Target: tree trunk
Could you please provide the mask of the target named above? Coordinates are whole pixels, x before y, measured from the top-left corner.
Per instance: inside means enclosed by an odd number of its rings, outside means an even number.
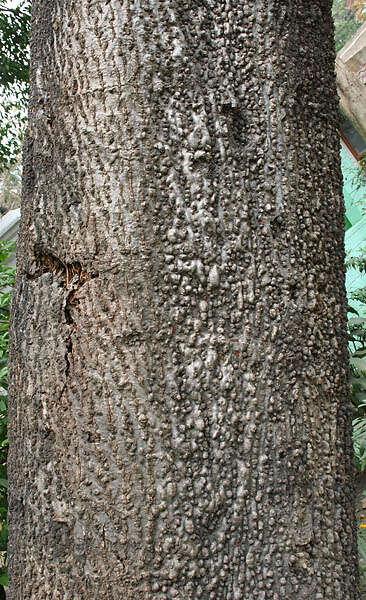
[[[343,219],[330,0],[181,1],[145,0],[34,0],[33,13],[30,121],[25,151],[24,184],[17,284],[13,304],[10,428],[10,599],[293,600],[353,600],[359,598],[354,520],[344,278]]]

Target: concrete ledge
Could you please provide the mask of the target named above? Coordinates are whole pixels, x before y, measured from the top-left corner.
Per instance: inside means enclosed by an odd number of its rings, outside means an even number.
[[[0,241],[16,241],[19,227],[20,217],[20,208],[8,211],[0,220]],[[8,266],[15,266],[16,262],[16,256],[14,251],[7,259],[5,264]]]
[[[353,71],[349,70],[343,62],[338,56],[336,60],[337,87],[341,108],[362,136],[366,139],[366,86],[362,84]]]
[[[348,69],[357,74],[366,63],[366,23],[364,23],[347,43],[339,52],[337,56],[341,59],[343,63],[347,65]]]
[[[356,33],[342,49],[337,55],[336,62],[337,86],[341,108],[352,123],[357,131],[366,139],[366,86],[363,82],[363,71],[366,65],[366,23],[360,27]]]

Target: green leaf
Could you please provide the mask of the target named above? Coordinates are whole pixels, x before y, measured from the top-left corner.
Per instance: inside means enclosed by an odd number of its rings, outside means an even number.
[[[346,311],[354,314],[359,315],[358,311],[351,306],[349,304]]]
[[[361,375],[356,377],[351,375],[350,379],[350,383],[355,386],[356,386],[360,389],[365,389],[366,391],[366,377],[362,377]]]
[[[366,356],[366,349],[364,348],[357,350],[352,354],[352,357],[357,357],[362,358]]]
[[[358,403],[358,407],[359,409],[365,407],[366,405],[366,391],[362,392],[355,392],[355,395],[357,399]]]
[[[350,364],[358,369],[362,372],[365,372],[366,374],[366,360],[360,358],[352,357],[350,359]]]
[[[5,568],[4,572],[0,573],[0,585],[7,587],[9,586],[9,582],[7,566],[6,569]]]

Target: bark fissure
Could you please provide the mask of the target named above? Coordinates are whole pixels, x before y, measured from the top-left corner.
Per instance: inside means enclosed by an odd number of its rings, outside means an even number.
[[[66,362],[65,373],[66,378],[70,375],[71,363],[71,358],[73,350],[73,346],[71,333],[69,337],[66,341],[65,364]]]
[[[35,268],[33,273],[27,273],[27,279],[31,281],[37,279],[47,272],[57,277],[63,287],[67,289],[72,285],[74,292],[88,281],[99,276],[99,273],[90,273],[86,271],[84,267],[79,261],[71,262],[64,262],[59,258],[51,253],[45,252],[36,248],[34,251],[35,261]]]

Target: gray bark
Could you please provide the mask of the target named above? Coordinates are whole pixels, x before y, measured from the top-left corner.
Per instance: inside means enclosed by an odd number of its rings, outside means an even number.
[[[10,427],[10,599],[293,600],[347,600],[359,598],[354,522],[344,279],[343,220],[330,0],[254,0],[221,2],[210,0],[33,0],[30,122],[25,151],[24,184],[17,284],[13,304]]]

